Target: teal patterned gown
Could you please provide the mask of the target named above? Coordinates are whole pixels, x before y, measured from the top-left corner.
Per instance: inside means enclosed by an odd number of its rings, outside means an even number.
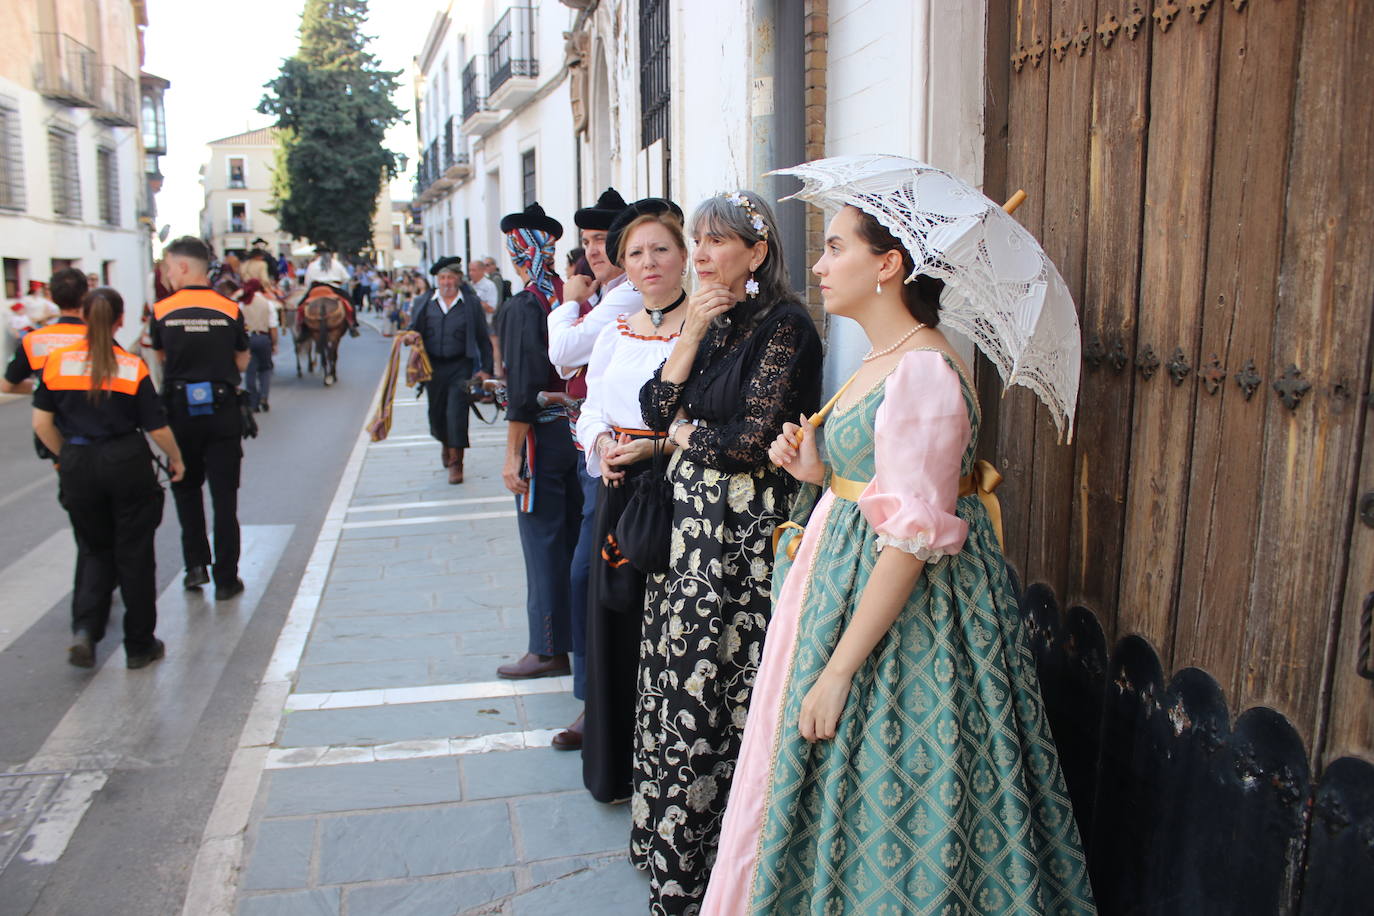
[[[972,472],[979,415],[974,391],[948,355],[925,348],[908,352],[890,376],[825,425],[829,476],[872,482],[858,502],[807,486],[792,517],[807,524],[804,536],[789,529],[780,542],[774,577],[774,608],[703,913],[899,916],[974,914],[1092,914],[1095,909],[1078,831],[1043,707],[1033,660],[993,525],[978,495],[958,496],[959,478]],[[881,548],[890,543],[928,560],[904,609],[854,678],[835,739],[808,744],[798,730],[800,707],[852,616]],[[789,541],[800,538],[794,561],[788,561]]]

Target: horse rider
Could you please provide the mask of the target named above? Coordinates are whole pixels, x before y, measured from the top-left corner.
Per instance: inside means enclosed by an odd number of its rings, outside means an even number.
[[[164,497],[153,470],[152,456],[142,432],[147,432],[168,457],[172,481],[179,480],[183,472],[181,455],[143,360],[121,349],[113,337],[123,318],[123,298],[110,288],[89,291],[82,305],[88,333],[76,344],[52,351],[43,368],[42,383],[33,398],[33,428],[49,449],[60,456],[60,501],[69,515],[78,543],[85,545],[84,557],[79,559],[87,586],[73,596],[73,639],[67,660],[77,667],[94,668],[96,643],[103,637],[110,615],[113,589],[118,584],[125,608],[123,624],[127,668],[138,670],[165,656],[164,644],[155,637],[156,609],[155,532],[161,520]]]
[[[464,480],[464,450],[468,448],[469,405],[468,388],[471,379],[489,379],[493,370],[493,348],[481,299],[464,279],[460,257],[444,257],[434,263],[429,272],[436,277],[437,288],[419,297],[412,310],[410,327],[403,339],[408,345],[420,339],[432,364],[432,378],[426,385],[430,433],[442,444],[442,464],[448,471],[448,483],[457,485]]]
[[[338,292],[343,303],[350,336],[359,337],[356,314],[348,290],[349,274],[347,269],[334,255],[331,249],[323,244],[318,244],[315,249],[317,256],[307,267],[303,285],[307,295],[297,307],[296,324],[296,335],[298,339],[304,323],[304,303],[309,294],[310,287],[315,284],[325,284],[335,288]]]
[[[250,359],[249,340],[240,306],[209,289],[209,249],[201,240],[187,235],[168,244],[164,255],[170,284],[177,292],[156,304],[150,333],[152,345],[163,365],[164,382],[162,392],[173,432],[181,448],[186,468],[185,476],[171,485],[182,532],[182,549],[186,570],[183,587],[194,590],[210,581],[211,556],[201,486],[208,482],[214,516],[213,574],[216,600],[229,600],[245,590],[237,572],[241,541],[236,505],[242,455],[241,436],[256,435],[256,425],[245,423],[237,387]]]

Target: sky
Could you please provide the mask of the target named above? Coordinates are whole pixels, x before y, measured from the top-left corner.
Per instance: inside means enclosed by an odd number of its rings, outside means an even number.
[[[208,159],[207,142],[271,124],[273,119],[255,110],[264,93],[263,86],[278,74],[282,60],[296,52],[303,0],[239,0],[231,5],[212,4],[207,0],[148,0],[144,70],[171,81],[165,100],[169,153],[160,159],[165,182],[157,198],[159,225],[170,224],[170,238],[184,234],[199,235],[199,213],[204,200],[198,170]],[[390,150],[409,156],[408,172],[392,183],[392,199],[409,199],[416,161],[416,133],[409,116],[415,106],[409,66],[422,45],[437,9],[447,4],[440,0],[371,0],[367,33],[374,38],[369,47],[385,69],[403,71],[394,101],[406,114],[406,121],[393,127],[386,136]]]

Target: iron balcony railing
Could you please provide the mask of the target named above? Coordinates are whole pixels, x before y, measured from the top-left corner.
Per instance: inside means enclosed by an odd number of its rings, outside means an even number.
[[[539,73],[538,60],[535,52],[534,17],[534,7],[524,4],[518,4],[510,7],[489,34],[489,79],[488,95],[494,94],[499,87],[513,77],[537,77]]]
[[[109,125],[133,127],[138,125],[138,96],[135,80],[130,76],[114,66],[102,67],[103,77],[99,91],[100,101],[93,116],[98,120]]]
[[[228,231],[234,233],[247,233],[252,231],[251,220],[246,218],[231,218],[228,222]]]
[[[66,33],[56,32],[38,32],[40,49],[37,78],[37,87],[40,94],[73,107],[93,107],[97,101],[98,71],[95,52]]]
[[[442,166],[445,170],[460,166],[466,166],[470,164],[470,156],[467,150],[467,142],[454,118],[450,117],[446,122],[443,140],[444,157]]]
[[[454,164],[454,142],[453,119],[451,117],[446,120],[442,137],[443,167],[447,168]]]
[[[466,121],[477,113],[490,110],[487,103],[487,93],[482,91],[481,79],[478,64],[478,57],[473,57],[463,69],[462,86],[463,120]]]

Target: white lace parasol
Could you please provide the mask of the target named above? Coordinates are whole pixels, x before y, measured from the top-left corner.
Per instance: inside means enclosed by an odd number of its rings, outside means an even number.
[[[1067,429],[1071,441],[1081,362],[1081,339],[1075,306],[1061,275],[1030,233],[999,206],[967,183],[942,170],[906,157],[878,155],[828,157],[769,173],[796,176],[804,185],[793,197],[823,206],[852,205],[872,215],[906,246],[917,265],[910,279],[920,272],[943,280],[946,285],[941,300],[941,322],[972,339],[998,370],[1005,386],[1021,385],[1032,390],[1052,411],[1061,439]]]

